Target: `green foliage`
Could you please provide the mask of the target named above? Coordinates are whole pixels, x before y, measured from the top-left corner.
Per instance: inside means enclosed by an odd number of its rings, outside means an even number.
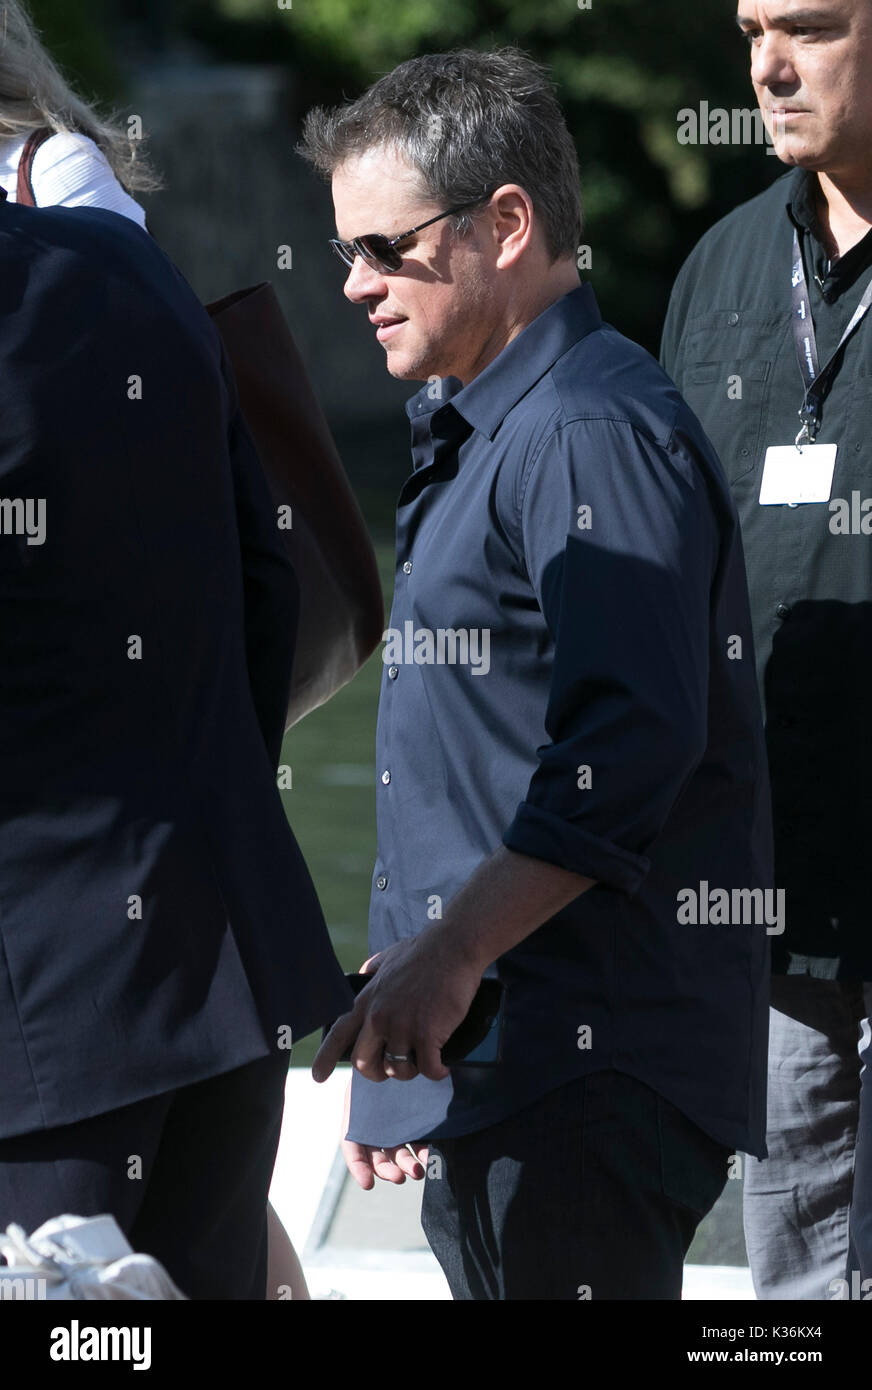
[[[402,60],[427,52],[517,44],[550,69],[579,152],[586,223],[585,240],[594,250],[591,277],[605,314],[629,334],[656,351],[666,300],[676,270],[700,234],[728,209],[763,188],[781,170],[776,160],[765,157],[762,147],[679,146],[676,137],[678,111],[706,99],[712,107],[754,107],[746,51],[736,29],[732,0],[591,0],[591,9],[581,9],[577,0],[409,0],[293,0],[293,9],[279,12],[274,0],[199,0],[201,14],[219,12],[227,28],[246,35],[250,52],[255,31],[270,36],[272,61],[287,60],[295,69],[302,108],[316,101],[331,104],[354,95]]]
[[[728,209],[768,185],[782,167],[761,148],[678,145],[677,111],[706,99],[712,107],[754,107],[746,53],[735,26],[735,0],[592,0],[590,9],[580,9],[578,0],[292,0],[292,8],[279,8],[278,0],[176,0],[170,10],[163,0],[34,0],[32,10],[49,46],[86,94],[117,99],[119,83],[112,48],[113,21],[135,8],[141,18],[153,6],[162,5],[179,37],[191,36],[225,61],[286,63],[294,72],[299,114],[314,102],[333,104],[359,93],[380,75],[408,57],[459,47],[520,46],[550,69],[579,152],[585,213],[585,240],[593,249],[591,277],[606,316],[655,351],[666,300],[677,268],[701,233]]]
[[[293,19],[302,42],[308,46],[327,47],[337,60],[363,75],[384,72],[407,58],[433,49],[436,36],[438,48],[449,48],[469,39],[475,12],[460,0],[440,0],[436,5],[430,0],[405,0],[400,4],[381,6],[370,0],[299,0]]]
[[[28,8],[44,43],[66,76],[88,101],[96,98],[102,102],[117,100],[120,92],[120,81],[107,22],[111,15],[111,6],[100,0],[27,0]]]

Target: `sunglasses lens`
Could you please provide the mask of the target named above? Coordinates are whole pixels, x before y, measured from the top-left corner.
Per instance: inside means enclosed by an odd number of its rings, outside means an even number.
[[[390,245],[388,238],[377,234],[359,238],[354,245],[366,261],[375,269],[390,272],[400,269],[402,265],[402,258],[395,248]]]
[[[329,245],[348,268],[353,267],[355,257],[359,255],[374,269],[380,272],[389,273],[399,270],[402,265],[402,257],[390,244],[387,238],[377,235],[358,238],[351,242],[344,242],[337,239],[330,239]]]

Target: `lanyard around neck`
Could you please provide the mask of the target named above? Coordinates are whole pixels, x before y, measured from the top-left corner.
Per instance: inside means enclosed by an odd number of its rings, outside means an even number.
[[[864,317],[872,304],[872,278],[868,283],[865,291],[835,350],[824,366],[820,368],[807,282],[797,232],[794,228],[793,240],[792,296],[793,302],[792,321],[797,360],[805,387],[803,403],[799,411],[801,427],[796,439],[797,448],[807,442],[813,444],[819,427],[821,405],[835,375],[839,353]]]

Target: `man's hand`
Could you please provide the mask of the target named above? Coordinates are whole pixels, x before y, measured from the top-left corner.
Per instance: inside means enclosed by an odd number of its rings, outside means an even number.
[[[391,1148],[377,1148],[345,1139],[349,1123],[351,1082],[346,1089],[342,1129],[341,1150],[349,1173],[364,1191],[372,1189],[376,1177],[398,1185],[404,1183],[406,1176],[418,1181],[424,1178],[428,1156],[427,1145],[417,1142]]]
[[[352,1047],[351,1063],[367,1080],[414,1079],[417,1074],[438,1081],[451,1074],[441,1061],[440,1050],[467,1014],[486,968],[576,898],[596,885],[593,879],[500,846],[476,871],[450,903],[445,919],[422,930],[418,936],[390,947],[366,963],[375,967],[374,980],[361,991],[352,1010],[336,1021],[315,1058],[312,1076],[319,1082],[326,1080],[343,1054]]]
[[[439,929],[427,928],[412,940],[395,944],[366,963],[375,967],[373,979],[358,996],[353,1009],[336,1021],[316,1056],[312,1071],[315,1081],[325,1081],[345,1051],[353,1044],[352,1065],[367,1079],[378,1082],[391,1078],[409,1081],[419,1074],[436,1081],[451,1074],[441,1061],[440,1049],[465,1017],[482,977],[484,965],[454,950]]]

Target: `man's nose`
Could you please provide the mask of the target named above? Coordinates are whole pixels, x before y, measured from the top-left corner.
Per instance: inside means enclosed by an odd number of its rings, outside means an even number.
[[[387,291],[384,274],[370,265],[360,255],[356,255],[344,286],[344,294],[351,302],[357,304],[373,298],[382,299]]]
[[[787,36],[777,31],[770,31],[762,34],[758,43],[751,48],[751,80],[755,85],[769,87],[791,85],[797,82],[797,75],[791,60],[787,43]]]

